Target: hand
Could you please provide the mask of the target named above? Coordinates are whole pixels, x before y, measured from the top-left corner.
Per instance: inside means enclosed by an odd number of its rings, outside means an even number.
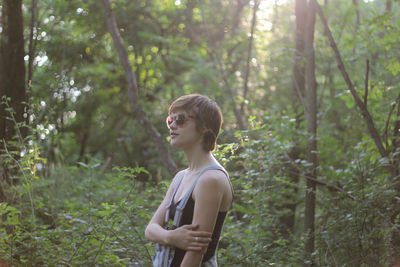
[[[170,231],[171,236],[170,241],[171,245],[187,251],[202,251],[204,254],[211,239],[212,233],[203,231],[196,231],[200,225],[191,225],[184,225],[180,227]]]

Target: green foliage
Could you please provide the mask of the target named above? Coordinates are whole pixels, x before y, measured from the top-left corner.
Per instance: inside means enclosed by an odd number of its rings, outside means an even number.
[[[240,144],[231,144],[221,145],[217,153],[218,158],[231,170],[231,177],[235,190],[235,201],[225,226],[219,251],[220,263],[227,266],[299,266],[305,263],[303,258],[304,234],[301,224],[304,212],[302,200],[305,193],[305,180],[308,162],[303,159],[304,155],[298,154],[299,158],[290,158],[291,152],[296,140],[304,138],[295,127],[295,119],[288,117],[277,120],[272,116],[268,116],[266,121],[261,123],[252,122],[253,126],[250,130],[236,133]],[[392,212],[399,203],[394,201],[396,192],[392,181],[386,173],[384,162],[380,160],[375,149],[368,150],[374,146],[370,143],[360,143],[351,148],[352,153],[347,153],[335,144],[336,139],[320,140],[320,180],[332,185],[338,185],[343,191],[337,191],[323,185],[318,186],[316,220],[316,247],[314,256],[318,266],[329,266],[333,264],[341,266],[388,266],[399,248],[393,246],[392,237],[398,230],[391,220]],[[285,204],[296,204],[295,216],[296,226],[288,233],[281,232],[281,217],[290,213]],[[299,172],[301,180],[297,182],[290,178],[295,169]],[[341,155],[335,160],[331,158],[332,154]]]
[[[232,210],[226,224],[220,246],[220,262],[222,266],[264,266],[275,265],[280,266],[297,265],[301,263],[302,241],[296,236],[301,230],[296,228],[296,233],[287,237],[280,232],[279,219],[287,211],[278,204],[299,202],[300,196],[297,191],[304,192],[302,186],[292,183],[286,172],[285,165],[288,161],[288,154],[293,146],[291,139],[295,133],[294,128],[295,120],[287,118],[279,122],[270,117],[266,117],[267,121],[260,123],[253,119],[249,122],[254,126],[250,130],[238,132],[236,136],[239,141],[239,145],[223,145],[217,155],[222,161],[226,161],[227,167],[231,170],[231,177],[235,190],[235,199]],[[286,197],[292,195],[292,199]]]
[[[126,266],[133,264],[149,266],[153,246],[144,239],[144,228],[163,197],[170,177],[161,165],[157,150],[132,115],[128,102],[124,74],[107,28],[101,1],[39,0],[35,39],[34,77],[30,91],[28,119],[30,134],[25,139],[18,135],[4,147],[0,162],[10,170],[9,181],[0,181],[8,202],[0,204],[0,257],[15,266]],[[275,6],[268,6],[270,1],[261,1],[250,64],[249,89],[246,99],[243,93],[253,1],[132,1],[112,0],[112,5],[139,87],[139,101],[151,122],[166,141],[168,133],[164,120],[169,103],[179,95],[190,93],[206,94],[218,102],[224,114],[224,127],[215,156],[229,170],[235,190],[234,204],[227,218],[219,248],[220,266],[300,266],[305,264],[303,252],[305,234],[303,230],[305,183],[310,163],[305,160],[304,150],[307,140],[304,115],[305,104],[299,101],[293,89],[294,35],[295,24],[294,1],[275,1]],[[324,2],[323,9],[351,79],[360,96],[364,96],[366,60],[370,62],[367,106],[386,147],[390,152],[389,158],[382,158],[369,134],[363,119],[335,64],[334,58],[318,18],[315,33],[316,77],[318,84],[318,179],[324,183],[318,186],[314,261],[320,266],[391,266],[399,250],[392,242],[399,229],[399,218],[392,218],[399,206],[395,180],[388,175],[387,162],[396,158],[399,152],[390,150],[396,138],[394,122],[398,120],[396,99],[399,91],[399,3],[394,0],[390,11],[384,1],[360,1],[337,0]],[[248,129],[237,132],[232,98],[237,106],[244,103],[243,117],[248,119]],[[12,109],[7,109],[7,120],[15,123],[18,129],[27,125],[15,122]],[[183,153],[173,151],[178,166],[184,166]],[[283,223],[285,216],[294,215],[294,226],[288,226]],[[25,3],[25,22],[30,21],[29,3]]]
[[[137,180],[137,175],[148,173],[142,168],[115,168],[111,171],[104,171],[104,166],[98,162],[71,167],[62,167],[53,170],[49,177],[35,181],[30,186],[35,192],[34,202],[35,206],[35,220],[26,220],[24,215],[30,211],[25,207],[28,200],[24,196],[15,207],[5,204],[1,204],[1,214],[6,216],[6,220],[2,222],[1,244],[0,257],[19,266],[28,262],[31,266],[54,265],[66,265],[70,266],[87,265],[125,266],[136,263],[146,266],[150,260],[151,247],[144,239],[144,228],[149,220],[151,215],[160,199],[152,197],[160,190],[166,190],[163,185],[148,186]]]

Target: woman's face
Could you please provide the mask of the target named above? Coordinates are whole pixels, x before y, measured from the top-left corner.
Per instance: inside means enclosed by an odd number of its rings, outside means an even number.
[[[170,135],[171,139],[170,141],[171,145],[177,148],[184,150],[196,145],[199,144],[201,145],[202,139],[202,134],[197,130],[195,118],[185,111],[181,110],[177,110],[168,116],[166,120],[167,126],[170,130]]]

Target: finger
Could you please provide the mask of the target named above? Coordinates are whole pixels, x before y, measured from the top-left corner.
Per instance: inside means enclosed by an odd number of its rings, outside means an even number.
[[[197,246],[190,246],[186,249],[189,251],[202,251],[203,247]]]
[[[188,230],[195,230],[200,226],[197,224],[193,224],[189,225],[185,225],[182,227]]]
[[[196,243],[200,243],[205,244],[203,243],[209,244],[207,243],[211,242],[211,238],[207,237],[203,237],[195,236],[194,235],[193,240],[192,242]]]
[[[199,238],[195,240],[197,243],[204,244],[208,245],[211,241],[211,238]]]
[[[211,232],[201,231],[196,231],[195,234],[195,236],[208,238],[212,236],[212,233]]]

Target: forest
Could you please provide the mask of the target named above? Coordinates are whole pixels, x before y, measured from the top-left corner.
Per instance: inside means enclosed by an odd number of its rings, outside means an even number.
[[[226,218],[218,249],[218,264],[225,266],[400,266],[400,2],[395,0],[51,0],[0,0],[0,266],[150,266],[155,245],[144,238],[145,227],[160,203],[175,173],[188,166],[183,153],[170,145],[169,131],[165,125],[169,104],[179,96],[195,93],[205,95],[216,101],[222,109],[224,121],[214,155],[229,172],[235,192],[233,205]]]

